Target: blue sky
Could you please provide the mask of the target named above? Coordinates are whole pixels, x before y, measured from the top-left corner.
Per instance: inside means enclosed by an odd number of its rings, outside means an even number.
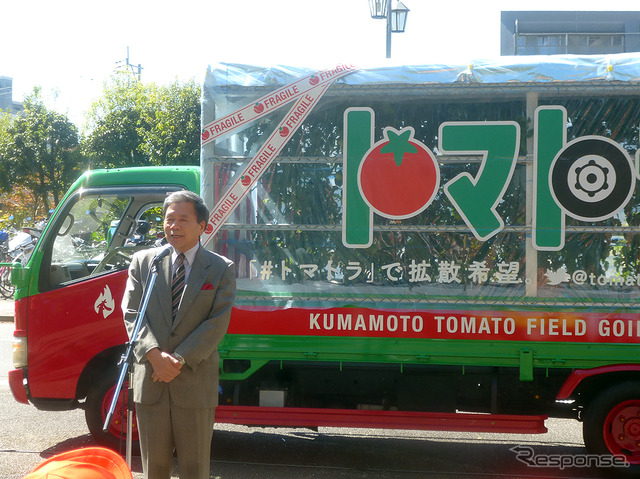
[[[114,70],[117,61],[125,61],[128,46],[131,64],[141,64],[143,81],[166,83],[175,79],[202,78],[207,65],[222,61],[268,64],[289,64],[324,67],[343,61],[364,65],[389,63],[385,56],[385,21],[370,19],[367,0],[183,0],[179,1],[115,0],[105,3],[82,0],[32,0],[4,2],[2,27],[3,46],[0,50],[0,76],[13,77],[14,100],[19,101],[37,85],[41,86],[49,106],[67,115],[80,126],[92,101],[100,95],[104,82]],[[406,32],[392,36],[392,63],[469,62],[475,59],[499,56],[500,11],[507,10],[637,10],[637,1],[550,0],[485,0],[481,2],[461,2],[428,0],[402,0],[410,10]]]

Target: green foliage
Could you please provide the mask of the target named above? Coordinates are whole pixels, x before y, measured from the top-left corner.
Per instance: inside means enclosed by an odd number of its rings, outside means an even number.
[[[0,128],[0,164],[3,174],[1,185],[5,191],[10,191],[16,186],[23,186],[33,194],[36,212],[46,212],[60,200],[71,182],[79,175],[82,165],[82,159],[79,152],[79,137],[77,129],[65,116],[46,108],[41,97],[39,88],[35,88],[33,92],[24,99],[24,112],[11,120],[3,118]]]
[[[150,107],[143,110],[143,119],[149,128],[138,131],[143,139],[139,149],[148,156],[150,162],[155,165],[199,165],[200,141],[200,87],[193,79],[183,84],[177,81],[167,86],[151,86]]]
[[[105,85],[103,96],[93,104],[88,115],[88,127],[90,132],[84,143],[84,154],[90,158],[92,166],[110,168],[115,167],[157,165],[195,165],[199,163],[200,132],[200,92],[199,87],[194,80],[184,83],[176,81],[167,86],[161,86],[151,83],[147,84],[140,82],[132,75],[120,75],[113,76],[110,82]]]
[[[149,159],[142,150],[141,145],[144,141],[141,133],[151,127],[146,121],[152,114],[144,110],[150,107],[148,86],[140,82],[132,75],[114,75],[109,83],[105,85],[103,95],[92,106],[88,114],[88,125],[90,132],[84,141],[83,148],[84,154],[89,158],[92,167],[112,168],[117,167],[150,165]]]
[[[10,113],[0,110],[0,163],[3,167],[0,170],[0,190],[6,191],[10,189],[12,183],[9,169],[4,166],[4,159],[7,155],[7,150],[11,140],[11,135],[9,131],[11,124],[11,117]]]
[[[105,85],[102,97],[95,101],[87,116],[87,134],[81,143],[77,127],[70,122],[67,117],[45,107],[38,87],[24,99],[24,112],[14,117],[0,110],[0,191],[6,192],[0,196],[0,217],[18,227],[22,226],[23,218],[43,218],[60,200],[68,187],[86,167],[101,168],[153,165],[199,165],[200,131],[200,89],[195,79],[184,83],[176,81],[166,86],[142,83],[132,75],[116,75]]]

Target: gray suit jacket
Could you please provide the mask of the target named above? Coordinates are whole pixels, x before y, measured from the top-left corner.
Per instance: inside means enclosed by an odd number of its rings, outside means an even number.
[[[218,402],[219,360],[217,348],[227,330],[235,294],[235,268],[231,261],[200,246],[195,258],[176,320],[172,322],[171,291],[171,255],[159,262],[156,284],[150,297],[144,321],[134,348],[135,362],[133,366],[134,402],[150,405],[158,400],[168,390],[172,402],[181,407],[188,408],[216,407]],[[128,279],[122,303],[125,324],[129,335],[133,332],[137,312],[153,259],[160,249],[155,248],[135,253],[130,266]],[[157,347],[166,352],[180,354],[186,361],[179,375],[169,383],[153,382],[152,377],[153,368],[146,358],[146,352]]]

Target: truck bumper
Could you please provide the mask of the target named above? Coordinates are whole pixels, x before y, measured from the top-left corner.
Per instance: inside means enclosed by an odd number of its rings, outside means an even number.
[[[29,404],[27,395],[26,386],[24,383],[25,379],[23,369],[15,369],[9,371],[8,376],[10,389],[14,397],[17,402],[25,404]]]

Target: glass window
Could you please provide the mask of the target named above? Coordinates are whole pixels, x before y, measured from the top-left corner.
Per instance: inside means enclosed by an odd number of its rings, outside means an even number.
[[[162,208],[161,203],[114,194],[83,195],[77,199],[61,220],[54,225],[55,234],[49,233],[51,257],[46,284],[51,288],[105,273],[127,269],[133,252],[156,245],[162,238]]]
[[[384,126],[413,126],[417,138],[432,151],[437,160],[441,184],[431,204],[415,216],[394,220],[375,213],[367,226],[372,239],[368,247],[352,248],[343,243],[344,211],[343,125],[336,125],[330,118],[341,118],[346,105],[332,103],[309,118],[279,159],[269,166],[216,237],[216,249],[236,262],[239,295],[249,302],[276,297],[305,301],[320,298],[342,299],[348,302],[383,300],[408,303],[424,301],[454,304],[471,300],[496,304],[539,304],[563,302],[573,305],[626,305],[637,302],[640,280],[640,221],[638,192],[615,217],[593,223],[566,218],[562,226],[565,244],[561,251],[536,250],[531,241],[533,217],[525,206],[534,202],[532,150],[533,125],[527,120],[524,101],[492,96],[474,102],[458,100],[453,90],[442,100],[416,96],[407,101],[397,98],[393,108],[362,99],[360,105],[370,106],[376,113],[374,139],[381,139]],[[479,155],[448,155],[438,151],[439,126],[445,121],[518,121],[521,133],[519,157],[495,208],[505,227],[485,240],[478,240],[448,196],[444,195],[443,186],[460,175],[476,176],[482,166]],[[562,105],[567,111],[567,141],[590,135],[606,137],[624,146],[631,158],[636,157],[638,126],[628,119],[640,117],[640,102],[635,98],[567,96],[541,99],[544,105]],[[219,156],[212,160],[217,193],[221,193],[242,171],[243,156]],[[388,197],[410,193],[409,178],[388,183]],[[243,153],[249,157],[264,135],[253,126],[242,133],[254,143]],[[540,37],[541,46],[563,45],[565,35]],[[534,45],[539,39],[529,36]]]

